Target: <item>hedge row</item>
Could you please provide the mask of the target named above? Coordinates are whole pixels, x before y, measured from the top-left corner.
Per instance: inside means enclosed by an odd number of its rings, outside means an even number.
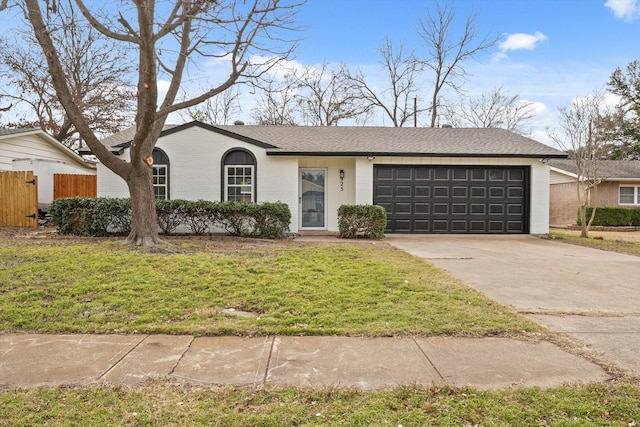
[[[375,205],[342,205],[338,210],[338,217],[339,237],[344,238],[351,238],[364,237],[378,239],[384,238],[384,231],[387,224],[386,211],[383,207]]]
[[[594,219],[592,223],[593,226],[640,226],[640,208],[609,206],[602,207],[597,207]],[[594,207],[587,207],[586,216],[587,222],[591,216]],[[577,224],[581,225],[580,215],[578,210],[577,220]]]
[[[288,232],[291,216],[288,206],[283,203],[260,203],[220,202],[176,200],[156,200],[156,209],[159,231],[165,234],[174,233],[181,226],[198,235],[217,229],[222,229],[234,236],[269,238],[280,238]],[[119,234],[128,234],[131,229],[131,216],[130,199],[106,198],[84,198],[75,197],[55,199],[51,206],[50,213],[52,220],[58,227],[58,233],[87,236],[103,236],[114,233]]]

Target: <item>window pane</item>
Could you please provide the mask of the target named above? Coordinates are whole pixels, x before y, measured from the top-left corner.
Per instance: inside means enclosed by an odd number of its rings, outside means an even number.
[[[167,199],[167,185],[168,181],[167,170],[167,165],[154,165],[153,167],[152,174],[154,190],[154,194],[156,199]]]
[[[226,192],[228,201],[253,202],[253,183],[251,178],[253,173],[253,167],[237,166],[227,166],[226,173]]]
[[[633,187],[620,187],[619,190],[619,203],[622,204],[634,204],[634,198],[635,188]]]

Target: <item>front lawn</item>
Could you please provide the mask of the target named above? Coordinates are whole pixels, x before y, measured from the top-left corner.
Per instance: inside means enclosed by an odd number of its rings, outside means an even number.
[[[607,232],[590,232],[590,237],[586,238],[579,237],[579,231],[571,230],[562,230],[556,229],[549,233],[549,238],[557,239],[563,242],[607,251],[621,253],[636,256],[640,256],[640,243],[636,233],[630,232],[623,233]]]
[[[0,417],[5,425],[16,426],[46,425],[51,426],[75,425],[110,426],[341,426],[485,426],[610,426],[631,427],[640,422],[640,389],[626,385],[592,385],[581,387],[563,387],[546,390],[536,388],[481,391],[467,388],[431,387],[399,387],[393,390],[365,392],[345,389],[278,389],[270,390],[215,388],[159,383],[134,389],[122,387],[102,387],[13,390],[0,394]]]
[[[62,239],[53,237],[41,239],[1,238],[0,247],[0,332],[156,333],[207,335],[352,335],[379,336],[452,334],[457,335],[483,335],[506,334],[541,330],[536,324],[518,315],[514,311],[487,298],[448,275],[403,252],[382,243],[357,244],[338,241],[328,244],[293,241],[255,241],[225,237],[194,240],[174,240],[173,254],[163,250],[155,252],[122,246],[119,239]]]

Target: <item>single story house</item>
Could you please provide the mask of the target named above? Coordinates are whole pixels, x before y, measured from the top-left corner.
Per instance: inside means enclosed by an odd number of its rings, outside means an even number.
[[[640,207],[640,161],[614,160],[602,160],[598,162],[599,175],[602,180],[595,193],[592,189],[587,196],[589,205],[602,206],[617,206]],[[576,224],[578,208],[580,204],[578,200],[577,189],[578,178],[576,165],[573,159],[549,159],[550,175],[550,205],[549,220],[551,226],[564,226]]]
[[[153,179],[156,198],[221,201],[283,202],[289,205],[292,215],[291,232],[317,231],[338,232],[337,209],[344,204],[376,204],[385,207],[388,217],[387,233],[520,233],[543,234],[548,232],[549,196],[549,173],[546,161],[551,158],[565,158],[567,154],[525,137],[502,129],[354,127],[234,126],[214,126],[196,122],[164,127],[154,151]],[[128,190],[124,181],[99,163],[98,168],[98,196],[128,197]],[[102,142],[123,159],[127,161],[134,129],[129,129],[106,139]]]
[[[40,129],[0,129],[0,171],[33,171],[38,178],[38,204],[40,209],[46,209],[53,199],[54,193],[53,180],[53,174],[96,175],[96,162],[88,161],[81,156]]]

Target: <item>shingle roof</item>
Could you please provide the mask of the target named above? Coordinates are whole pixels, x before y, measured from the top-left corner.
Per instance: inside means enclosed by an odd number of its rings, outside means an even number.
[[[565,153],[531,139],[503,129],[471,128],[423,128],[371,127],[315,127],[293,126],[235,126],[226,125],[212,126],[197,122],[193,122],[181,125],[166,125],[161,136],[194,126],[200,127],[264,147],[269,155],[345,155],[440,156],[507,157],[533,157],[566,158]],[[136,129],[130,128],[102,140],[105,145],[111,147],[129,145]]]
[[[133,140],[135,133],[136,128],[135,125],[130,127],[103,139],[101,141],[105,146],[110,147],[114,147],[123,144],[129,143]],[[163,127],[163,131],[180,126],[176,124],[165,124]]]
[[[407,128],[385,127],[302,127],[280,126],[216,126],[220,129],[278,147],[273,149],[267,149],[268,154],[304,154],[327,155],[339,154],[362,155],[392,155],[477,156],[566,157],[565,153],[520,135],[501,129],[471,128]]]
[[[599,160],[598,163],[599,175],[607,180],[626,179],[640,179],[640,161],[620,160]],[[577,169],[575,161],[570,159],[551,159],[547,165],[567,172],[575,176],[577,173]]]
[[[13,129],[6,129],[0,128],[0,136],[12,135],[17,134],[23,133],[32,132],[40,130],[39,128],[33,128]]]

